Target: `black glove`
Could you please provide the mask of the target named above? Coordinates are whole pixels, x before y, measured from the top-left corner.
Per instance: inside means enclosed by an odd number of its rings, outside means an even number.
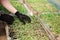
[[[1,20],[5,22],[10,25],[13,24],[14,20],[14,17],[10,15],[6,14],[1,14],[0,19]]]
[[[21,22],[23,22],[23,24],[26,24],[26,22],[30,23],[31,21],[30,17],[21,13],[17,12],[14,14],[18,17]]]

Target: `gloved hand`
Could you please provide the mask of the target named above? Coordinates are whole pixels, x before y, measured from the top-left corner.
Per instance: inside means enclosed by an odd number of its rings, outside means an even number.
[[[21,22],[23,22],[23,24],[26,24],[26,22],[30,23],[31,21],[30,17],[21,13],[17,12],[14,14],[18,17]]]
[[[14,21],[14,17],[8,14],[1,14],[0,16],[0,20],[1,20],[5,22],[10,25],[13,24]]]

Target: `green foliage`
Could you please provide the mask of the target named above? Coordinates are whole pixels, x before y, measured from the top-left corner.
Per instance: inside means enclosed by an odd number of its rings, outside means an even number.
[[[53,34],[60,34],[60,13],[54,13],[56,14],[49,12],[51,13],[45,14],[41,14],[41,18],[45,21],[46,21],[46,23],[50,26],[51,30],[55,33]]]

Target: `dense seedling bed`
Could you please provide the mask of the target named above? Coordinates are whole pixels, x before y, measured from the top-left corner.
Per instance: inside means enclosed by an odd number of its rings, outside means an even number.
[[[42,14],[40,15],[43,20],[47,23],[48,26],[49,24],[50,29],[53,33],[54,35],[55,33],[55,37],[56,36],[60,35],[60,13],[54,13],[56,14],[49,12],[51,13],[46,14]]]
[[[31,17],[32,21],[32,22],[28,24],[27,22],[26,25],[24,25],[20,22],[19,21],[17,18],[14,23],[11,27],[12,28],[13,28],[16,33],[14,34],[17,34],[13,37],[17,37],[18,40],[49,40],[46,34],[43,29],[42,29],[40,24],[36,17],[35,16]]]

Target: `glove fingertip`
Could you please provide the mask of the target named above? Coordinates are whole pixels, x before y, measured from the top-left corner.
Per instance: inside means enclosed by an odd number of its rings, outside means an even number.
[[[29,16],[28,21],[28,23],[31,23],[31,18]]]

